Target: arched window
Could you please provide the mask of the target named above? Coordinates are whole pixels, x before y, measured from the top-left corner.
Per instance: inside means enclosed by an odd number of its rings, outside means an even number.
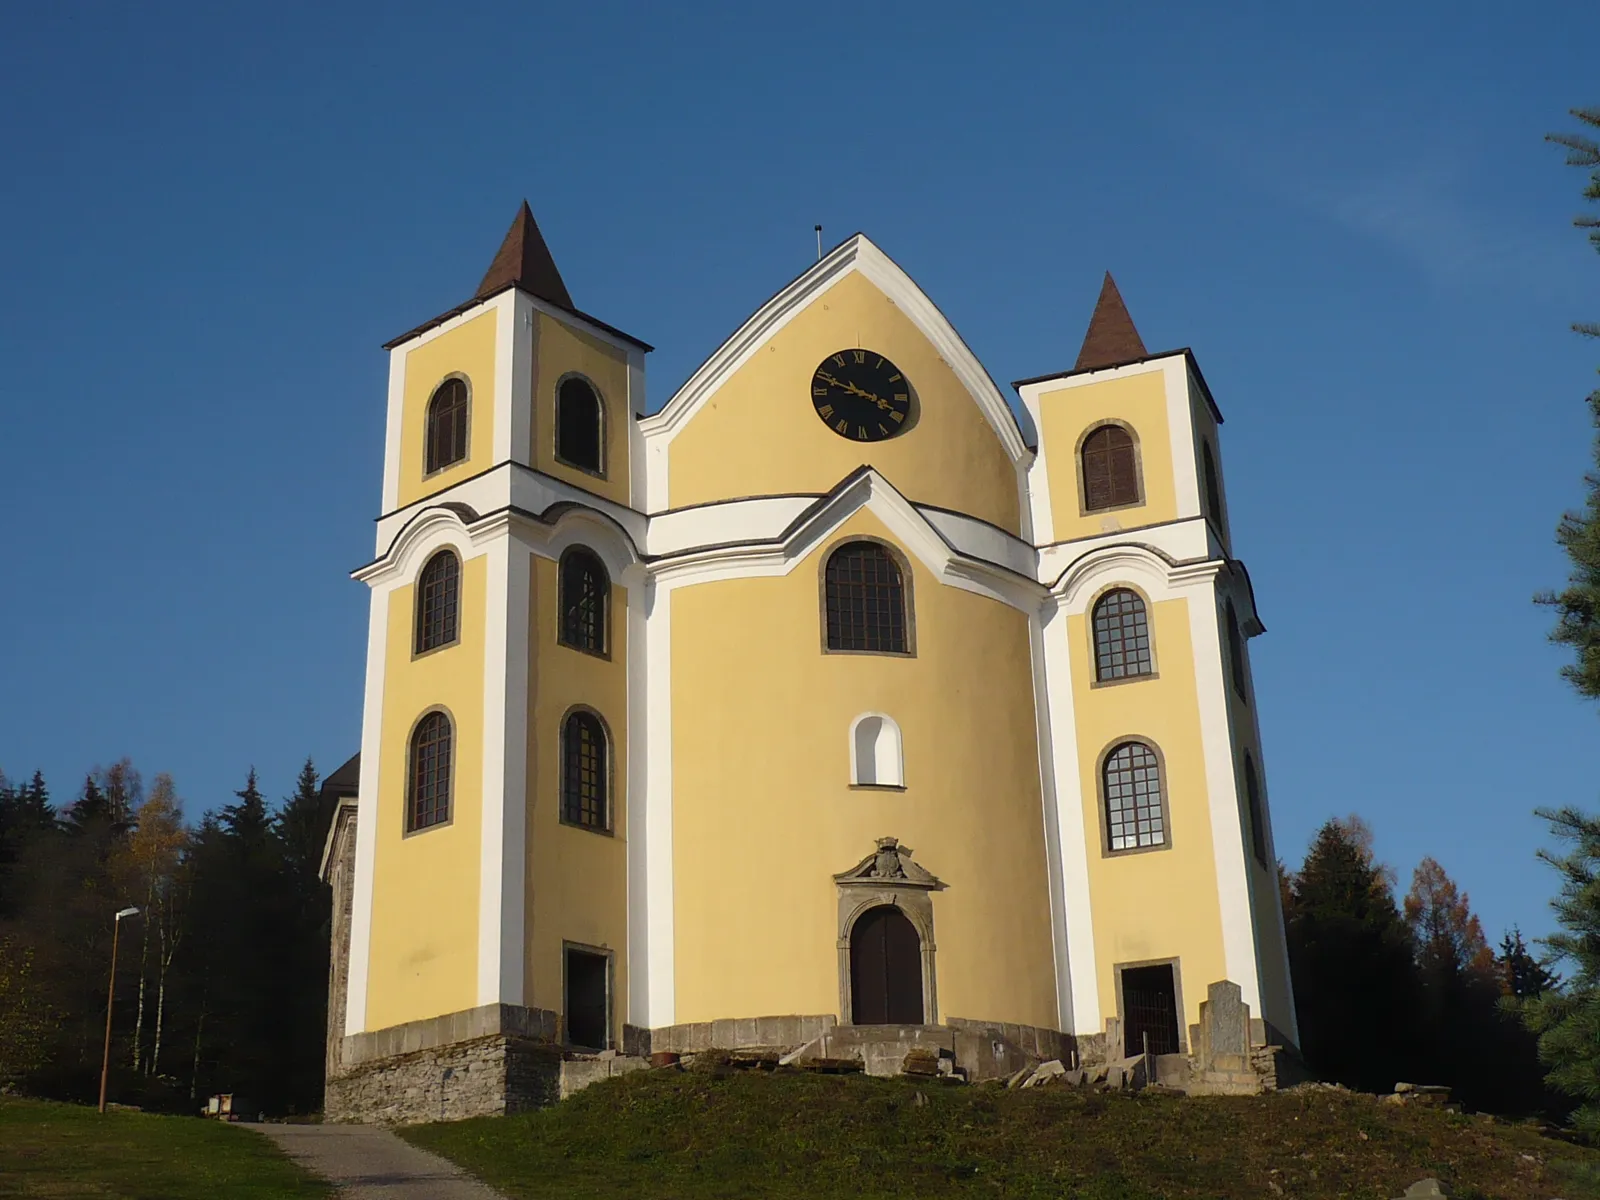
[[[425,442],[425,472],[430,474],[462,461],[467,457],[468,419],[469,400],[466,382],[457,376],[444,381],[435,391],[427,406]]]
[[[440,710],[426,714],[418,723],[411,738],[408,768],[407,795],[407,830],[413,832],[450,821],[453,750],[453,732],[449,716]]]
[[[1223,514],[1217,470],[1213,451],[1209,441],[1202,440],[1202,462],[1207,512],[1219,529],[1223,520]]]
[[[1247,689],[1242,636],[1234,605],[1230,599],[1225,606],[1226,630],[1231,677],[1234,689],[1241,699],[1247,699]]]
[[[1256,858],[1264,867],[1269,863],[1266,841],[1263,809],[1258,778],[1253,758],[1247,750],[1244,757],[1244,770],[1248,817],[1250,824],[1253,850]]]
[[[563,727],[562,755],[561,821],[599,831],[610,831],[608,779],[609,775],[609,746],[605,727],[597,716],[590,712],[579,710],[568,715]]]
[[[851,728],[850,750],[851,754],[852,784],[861,786],[904,787],[902,739],[899,728],[892,718],[881,714],[867,714],[857,718]]]
[[[419,654],[456,642],[459,636],[459,598],[460,564],[455,552],[442,549],[428,560],[419,577],[416,598],[415,653]]]
[[[1092,620],[1097,681],[1101,682],[1153,674],[1153,668],[1147,612],[1143,599],[1131,589],[1117,588],[1105,593],[1094,606]]]
[[[1102,770],[1102,786],[1106,817],[1108,847],[1112,852],[1163,846],[1168,842],[1159,760],[1152,747],[1144,743],[1130,741],[1118,745],[1106,756]]]
[[[1127,429],[1118,425],[1105,425],[1096,429],[1085,438],[1080,451],[1085,511],[1093,511],[1139,503],[1141,499],[1138,466],[1133,438]]]
[[[885,546],[868,540],[843,544],[829,556],[825,570],[825,600],[828,650],[909,654],[906,602],[901,570]]]
[[[558,602],[560,617],[558,638],[560,643],[588,653],[604,657],[609,651],[608,631],[610,583],[605,567],[593,553],[581,547],[573,547],[562,556],[559,569]]]
[[[564,463],[598,474],[602,472],[602,408],[600,398],[592,386],[584,379],[574,376],[562,381],[557,391],[556,410],[555,455]]]

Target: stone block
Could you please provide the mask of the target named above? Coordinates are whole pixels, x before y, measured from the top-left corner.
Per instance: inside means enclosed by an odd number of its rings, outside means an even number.
[[[1427,1178],[1411,1184],[1399,1200],[1448,1200],[1450,1193],[1439,1180],[1432,1178]]]
[[[1209,984],[1201,1016],[1203,1034],[1213,1055],[1248,1055],[1250,1048],[1250,1016],[1248,1007],[1243,1002],[1240,986],[1227,979]]]
[[[720,1049],[730,1049],[738,1046],[737,1037],[736,1022],[731,1019],[716,1019],[711,1022],[710,1046]]]
[[[1035,1087],[1062,1076],[1066,1075],[1066,1067],[1058,1060],[1050,1060],[1039,1065],[1020,1085],[1024,1088],[1030,1088]]]

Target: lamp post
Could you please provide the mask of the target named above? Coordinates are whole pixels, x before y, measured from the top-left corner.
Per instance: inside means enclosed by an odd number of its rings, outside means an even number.
[[[139,915],[140,911],[137,907],[127,907],[115,913],[111,972],[108,993],[106,1028],[102,1070],[99,1097],[99,1112],[103,1114],[106,1110],[106,1100],[112,1018],[112,1004],[114,996],[115,975],[117,951],[120,923],[123,919]]]

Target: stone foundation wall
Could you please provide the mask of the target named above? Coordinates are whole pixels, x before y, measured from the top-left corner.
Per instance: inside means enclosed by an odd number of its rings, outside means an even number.
[[[325,1119],[335,1123],[406,1124],[510,1113],[552,1104],[561,1097],[562,1051],[554,1045],[499,1034],[365,1062],[326,1084]]]

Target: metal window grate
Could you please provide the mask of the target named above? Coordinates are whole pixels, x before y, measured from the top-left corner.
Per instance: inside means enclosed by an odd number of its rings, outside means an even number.
[[[562,820],[596,830],[609,830],[607,806],[607,748],[605,731],[598,718],[588,712],[574,712],[567,719],[564,730],[563,757]]]
[[[417,622],[415,652],[421,653],[455,642],[458,636],[460,564],[455,554],[447,550],[434,555],[422,570],[418,586]]]
[[[1085,439],[1081,451],[1085,508],[1091,511],[1139,502],[1138,474],[1134,444],[1131,435],[1120,426],[1108,425],[1095,430]]]
[[[1097,681],[1104,681],[1153,674],[1153,667],[1147,614],[1143,599],[1132,590],[1119,588],[1106,593],[1095,606],[1093,620]]]
[[[452,754],[452,731],[449,718],[443,712],[433,712],[425,716],[419,723],[413,735],[410,762],[409,826],[412,832],[449,821]]]
[[[465,381],[453,377],[441,384],[429,402],[426,421],[425,472],[431,473],[465,459],[467,455],[468,394]]]
[[[559,639],[561,643],[592,654],[603,655],[607,653],[607,629],[609,578],[604,567],[594,555],[583,549],[572,549],[561,560],[559,605],[561,612]]]
[[[829,558],[825,572],[827,644],[831,650],[907,653],[907,627],[904,591],[900,570],[886,549],[873,542],[851,542],[839,548]]]
[[[1164,845],[1166,840],[1162,803],[1159,762],[1153,750],[1143,743],[1129,742],[1118,746],[1107,757],[1103,771],[1103,781],[1110,849],[1114,851]]]
[[[598,474],[602,468],[601,405],[598,395],[588,383],[579,378],[569,378],[560,385],[557,394],[555,452],[559,460]]]
[[[1125,1034],[1124,1052],[1130,1057],[1148,1051],[1152,1054],[1171,1054],[1180,1052],[1174,972],[1170,964],[1138,968],[1124,968],[1121,972]]]

